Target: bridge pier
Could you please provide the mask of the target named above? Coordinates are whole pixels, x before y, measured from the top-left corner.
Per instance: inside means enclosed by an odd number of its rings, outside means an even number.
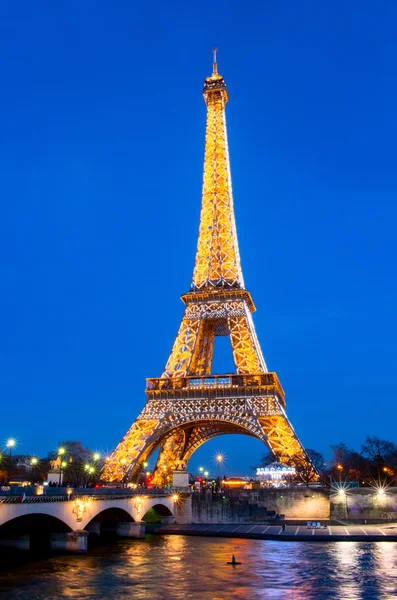
[[[90,535],[91,536],[95,537],[99,537],[101,533],[100,529],[101,525],[99,521],[93,521],[87,525],[85,529],[87,530]]]
[[[175,516],[171,515],[172,516],[162,516],[161,519],[161,524],[164,525],[169,525],[175,523]]]
[[[68,533],[52,534],[50,541],[50,548],[53,550],[57,550],[75,553],[83,553],[87,552],[88,546],[88,538],[89,532],[84,530],[78,530]]]
[[[117,522],[116,527],[116,534],[120,537],[134,538],[141,539],[145,538],[145,530],[146,524],[142,520],[137,522]]]
[[[192,499],[191,494],[180,494],[177,503],[176,501],[174,506],[175,522],[178,524],[187,524],[192,522]]]

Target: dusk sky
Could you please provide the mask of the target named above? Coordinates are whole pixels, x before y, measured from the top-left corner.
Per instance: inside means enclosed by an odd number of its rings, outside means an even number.
[[[0,221],[0,386],[1,402],[0,441],[16,436],[18,453],[45,455],[63,440],[79,440],[93,449],[112,451],[145,404],[145,378],[161,376],[184,310],[179,297],[190,286],[199,224],[206,109],[202,96],[203,79],[211,74],[212,46],[217,45],[219,69],[228,86],[229,102],[226,110],[237,228],[245,283],[256,305],[255,326],[269,370],[276,371],[285,390],[288,415],[302,443],[331,457],[330,444],[344,442],[358,450],[368,433],[396,441],[397,349],[396,345],[397,99],[397,4],[393,2],[252,1],[145,2],[85,0],[63,3],[4,0],[0,5],[0,191],[2,215]],[[261,442],[244,436],[222,436],[202,446],[191,459],[190,470],[202,464],[214,471],[213,456],[218,449],[227,455],[226,474],[248,473],[266,449]],[[232,356],[227,338],[217,338],[213,371],[231,372]]]

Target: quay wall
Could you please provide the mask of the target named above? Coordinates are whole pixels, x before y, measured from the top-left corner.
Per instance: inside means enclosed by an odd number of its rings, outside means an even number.
[[[357,488],[348,490],[343,495],[332,493],[330,497],[331,515],[332,519],[350,522],[368,522],[397,521],[397,488],[392,488],[381,494],[377,493],[376,489],[368,488]]]
[[[329,491],[321,489],[311,489],[303,488],[293,488],[277,489],[273,488],[258,490],[237,490],[228,492],[224,494],[212,494],[211,492],[197,493],[192,493],[192,523],[252,523],[264,521],[272,518],[276,515],[283,515],[288,519],[330,519],[330,508]]]

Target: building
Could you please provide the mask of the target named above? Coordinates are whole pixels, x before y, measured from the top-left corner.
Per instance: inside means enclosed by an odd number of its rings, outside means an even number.
[[[296,473],[295,468],[278,462],[274,462],[263,468],[257,468],[256,475],[257,479],[267,485],[272,485],[276,487],[285,485],[290,482],[295,477]]]

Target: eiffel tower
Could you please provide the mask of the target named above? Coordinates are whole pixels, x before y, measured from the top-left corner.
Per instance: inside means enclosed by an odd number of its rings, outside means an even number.
[[[181,296],[185,310],[172,350],[161,378],[147,379],[146,405],[104,465],[101,478],[108,481],[128,481],[137,477],[152,453],[160,447],[152,483],[162,485],[171,479],[174,469],[184,469],[193,453],[204,443],[214,437],[226,434],[245,434],[262,440],[282,463],[310,465],[310,461],[286,416],[284,392],[275,372],[268,372],[256,334],[252,318],[255,307],[249,291],[245,288],[239,255],[234,212],[225,115],[225,110],[228,94],[224,79],[218,72],[215,48],[212,76],[205,79],[203,92],[207,113],[202,199],[199,233],[192,284],[189,291]],[[229,336],[236,370],[235,374],[211,375],[212,360],[215,336]]]

